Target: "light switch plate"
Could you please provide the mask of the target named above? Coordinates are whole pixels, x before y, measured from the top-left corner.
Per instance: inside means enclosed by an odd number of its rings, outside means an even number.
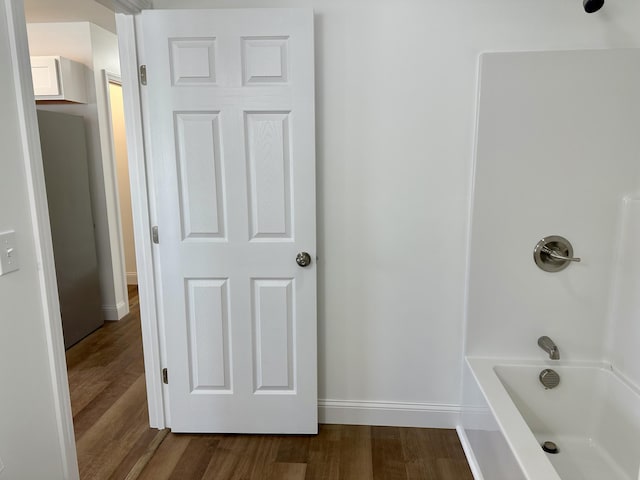
[[[7,232],[0,233],[0,276],[10,273],[19,269],[19,258],[15,240],[15,231],[9,231]]]

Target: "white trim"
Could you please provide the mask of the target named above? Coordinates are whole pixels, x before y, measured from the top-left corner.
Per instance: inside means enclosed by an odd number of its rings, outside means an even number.
[[[111,269],[110,283],[113,289],[113,302],[119,303],[127,300],[127,294],[124,254],[124,244],[121,224],[119,198],[117,187],[117,177],[113,147],[112,123],[111,122],[108,86],[105,82],[105,73],[101,71],[94,74],[99,137],[100,143],[100,162],[104,191],[104,203],[107,226],[106,238],[108,242],[109,258]]]
[[[115,156],[115,145],[113,129],[113,112],[111,102],[111,96],[109,90],[109,84],[114,84],[122,87],[122,81],[121,76],[107,71],[103,69],[103,81],[107,91],[107,106],[108,116],[111,121],[109,125],[109,136],[111,144],[111,159],[114,173],[117,172],[117,160]],[[126,266],[124,246],[124,234],[122,228],[122,214],[120,200],[120,186],[117,180],[117,174],[115,184],[118,200],[118,205],[117,209],[118,213],[119,232],[122,242],[122,248],[118,251],[123,274],[125,278],[124,282],[125,286],[138,284],[137,276],[137,272],[126,272]],[[128,304],[125,315],[129,313]]]
[[[140,13],[142,9],[148,9],[152,8],[152,4],[151,0],[94,0],[96,1],[109,9],[118,13],[127,14],[131,14],[131,15]]]
[[[473,476],[475,480],[484,480],[484,477],[481,471],[478,463],[465,431],[462,426],[458,425],[456,428],[457,433],[468,463],[471,470]]]
[[[129,309],[128,302],[122,301],[115,305],[104,305],[101,307],[102,309],[104,319],[108,321],[118,321],[122,319],[129,313]]]
[[[150,426],[161,429],[167,426],[165,415],[165,400],[161,375],[162,363],[153,251],[152,247],[150,206],[145,155],[140,87],[138,81],[138,60],[134,19],[133,15],[116,14],[116,21],[123,87],[125,121],[131,190],[132,207],[139,293],[146,383]]]
[[[111,0],[116,13],[127,14],[131,15],[140,13],[144,9],[149,9],[153,8],[151,0]],[[108,0],[101,0],[106,1]]]
[[[24,153],[24,162],[37,260],[40,266],[39,275],[44,324],[51,375],[51,382],[61,454],[61,461],[64,478],[68,480],[78,480],[79,476],[65,355],[52,241],[50,227],[38,126],[31,77],[31,70],[23,2],[19,0],[4,0],[4,7],[7,13],[8,33],[12,62],[11,68],[14,74],[19,122]]]
[[[392,402],[364,401],[350,401],[326,399],[318,399],[319,423],[369,425],[433,428],[454,428],[458,424],[461,411],[461,405],[443,404]]]
[[[109,156],[102,159],[104,166],[104,162],[110,162],[109,169],[112,175],[109,183],[105,180],[105,191],[113,192],[114,211],[112,216],[115,222],[109,221],[109,230],[115,230],[115,236],[117,240],[117,248],[111,248],[112,265],[118,264],[119,269],[113,268],[114,278],[117,274],[120,278],[120,282],[114,282],[114,294],[116,288],[120,287],[120,294],[123,298],[115,305],[117,318],[108,317],[109,314],[105,311],[105,320],[119,320],[125,317],[129,312],[125,253],[124,236],[122,226],[122,220],[119,189],[117,175],[117,163],[115,155],[115,145],[113,129],[113,120],[109,84],[112,83],[122,86],[121,76],[102,69],[102,87],[104,88],[107,119],[107,131],[109,146]],[[108,177],[105,171],[105,179]],[[118,295],[115,296],[117,301]]]
[[[117,315],[119,320],[123,318],[128,314],[130,310],[129,311],[128,299],[124,300],[126,301],[120,302],[116,305],[116,309]]]

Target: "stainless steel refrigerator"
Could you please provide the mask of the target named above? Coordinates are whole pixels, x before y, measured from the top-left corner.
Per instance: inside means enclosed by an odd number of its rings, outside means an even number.
[[[68,348],[103,325],[97,256],[91,202],[84,119],[78,116],[49,111],[38,110],[38,119],[51,227],[65,347]]]

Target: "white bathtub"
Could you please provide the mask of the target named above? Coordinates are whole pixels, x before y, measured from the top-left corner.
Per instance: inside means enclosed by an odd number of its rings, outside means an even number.
[[[486,402],[487,413],[493,417],[489,423],[498,425],[498,436],[489,436],[479,427],[463,420],[462,439],[477,480],[509,480],[523,478],[529,480],[638,480],[640,463],[640,392],[605,365],[545,362],[507,361],[501,359],[467,358],[468,368]],[[561,382],[555,389],[545,389],[538,380],[540,370],[551,367],[560,374]],[[504,453],[495,453],[508,448],[514,459],[513,465],[502,470],[490,462],[499,462]],[[550,454],[543,451],[540,444],[548,440],[555,442],[559,449],[559,454]],[[486,443],[493,443],[493,447],[487,449]]]

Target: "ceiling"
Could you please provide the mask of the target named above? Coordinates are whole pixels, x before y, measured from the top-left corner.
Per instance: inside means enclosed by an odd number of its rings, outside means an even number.
[[[103,5],[93,0],[24,0],[26,23],[74,22],[87,21],[93,23],[105,29],[114,33],[116,32],[114,12]]]

